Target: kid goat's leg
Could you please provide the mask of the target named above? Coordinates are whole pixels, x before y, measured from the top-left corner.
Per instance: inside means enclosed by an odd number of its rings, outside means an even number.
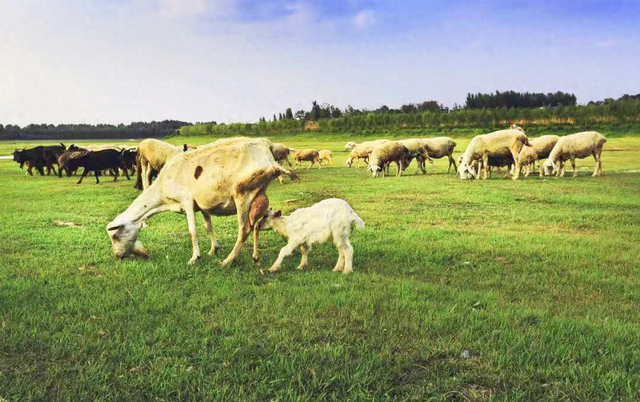
[[[286,256],[290,255],[297,246],[297,245],[290,243],[286,245],[281,249],[279,254],[276,260],[273,264],[269,270],[269,272],[273,273],[278,271],[279,270],[283,260]]]
[[[211,241],[211,248],[208,254],[213,256],[219,248],[219,244],[214,234],[210,215],[206,212],[202,211],[202,213],[204,220],[204,225],[207,232]]]

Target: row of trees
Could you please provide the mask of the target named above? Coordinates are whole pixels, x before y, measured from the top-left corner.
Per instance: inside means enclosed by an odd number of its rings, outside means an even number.
[[[528,92],[522,93],[511,91],[501,92],[497,91],[494,93],[485,94],[481,93],[473,94],[469,93],[466,99],[465,108],[470,109],[497,108],[531,108],[569,106],[574,106],[578,103],[575,95],[559,91],[555,93],[530,93]]]
[[[178,131],[181,127],[193,125],[191,123],[173,120],[167,120],[159,122],[134,122],[127,125],[121,124],[117,125],[103,124],[94,125],[86,124],[62,124],[58,125],[48,124],[31,124],[24,127],[20,127],[16,125],[8,125],[4,126],[0,123],[0,139],[81,139],[102,138],[125,139],[130,138],[163,137],[178,134]],[[214,122],[204,124],[216,124]]]
[[[590,127],[617,124],[640,126],[640,99],[628,95],[616,100],[586,105],[563,105],[552,108],[456,108],[452,110],[433,110],[409,112],[396,112],[377,110],[372,111],[346,112],[339,117],[330,117],[320,118],[315,121],[292,118],[276,119],[272,121],[261,120],[257,123],[210,124],[185,127],[180,130],[181,135],[214,135],[218,136],[239,135],[271,135],[283,133],[296,133],[304,131],[314,131],[338,133],[343,132],[357,133],[362,132],[409,130],[415,129],[444,130],[463,128],[477,128],[488,129],[503,128],[514,123],[530,128],[541,127]]]

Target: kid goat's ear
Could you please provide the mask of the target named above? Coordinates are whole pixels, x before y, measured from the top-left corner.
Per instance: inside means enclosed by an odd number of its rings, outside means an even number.
[[[281,214],[281,210],[279,210],[274,213],[274,217],[276,218],[280,217],[282,213]]]

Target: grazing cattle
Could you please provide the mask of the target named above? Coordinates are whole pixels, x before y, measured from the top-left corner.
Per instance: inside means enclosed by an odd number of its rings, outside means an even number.
[[[82,180],[87,176],[90,171],[94,172],[97,184],[99,184],[99,177],[102,171],[108,169],[113,169],[114,173],[114,181],[116,181],[118,177],[118,169],[123,169],[128,180],[130,179],[128,172],[123,163],[121,157],[121,152],[113,149],[105,149],[107,150],[95,151],[89,151],[77,159],[78,165],[84,167],[83,173],[77,184],[81,184]]]
[[[214,255],[219,247],[214,235],[210,215],[224,216],[238,214],[238,236],[235,246],[222,265],[229,264],[236,259],[246,239],[253,230],[253,259],[258,261],[258,221],[266,214],[269,204],[266,192],[270,182],[281,174],[285,174],[296,180],[296,175],[283,167],[276,162],[271,151],[272,144],[269,140],[240,137],[220,140],[174,157],[169,160],[154,183],[139,195],[127,209],[107,225],[114,255],[120,259],[132,253],[146,258],[149,254],[137,238],[144,221],[151,216],[164,211],[185,212],[192,244],[192,256],[188,264],[194,264],[200,256],[199,246],[197,241],[195,212],[201,211],[211,242],[210,255]]]
[[[58,176],[62,178],[62,171],[64,170],[69,178],[73,173],[74,175],[80,166],[81,166],[78,160],[80,158],[88,152],[86,149],[78,147],[72,144],[67,150],[58,157]]]

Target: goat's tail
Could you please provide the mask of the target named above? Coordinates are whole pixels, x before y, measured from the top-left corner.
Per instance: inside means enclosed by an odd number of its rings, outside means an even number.
[[[353,213],[353,218],[354,218],[353,222],[355,227],[358,228],[363,228],[365,227],[365,223],[354,211]]]

